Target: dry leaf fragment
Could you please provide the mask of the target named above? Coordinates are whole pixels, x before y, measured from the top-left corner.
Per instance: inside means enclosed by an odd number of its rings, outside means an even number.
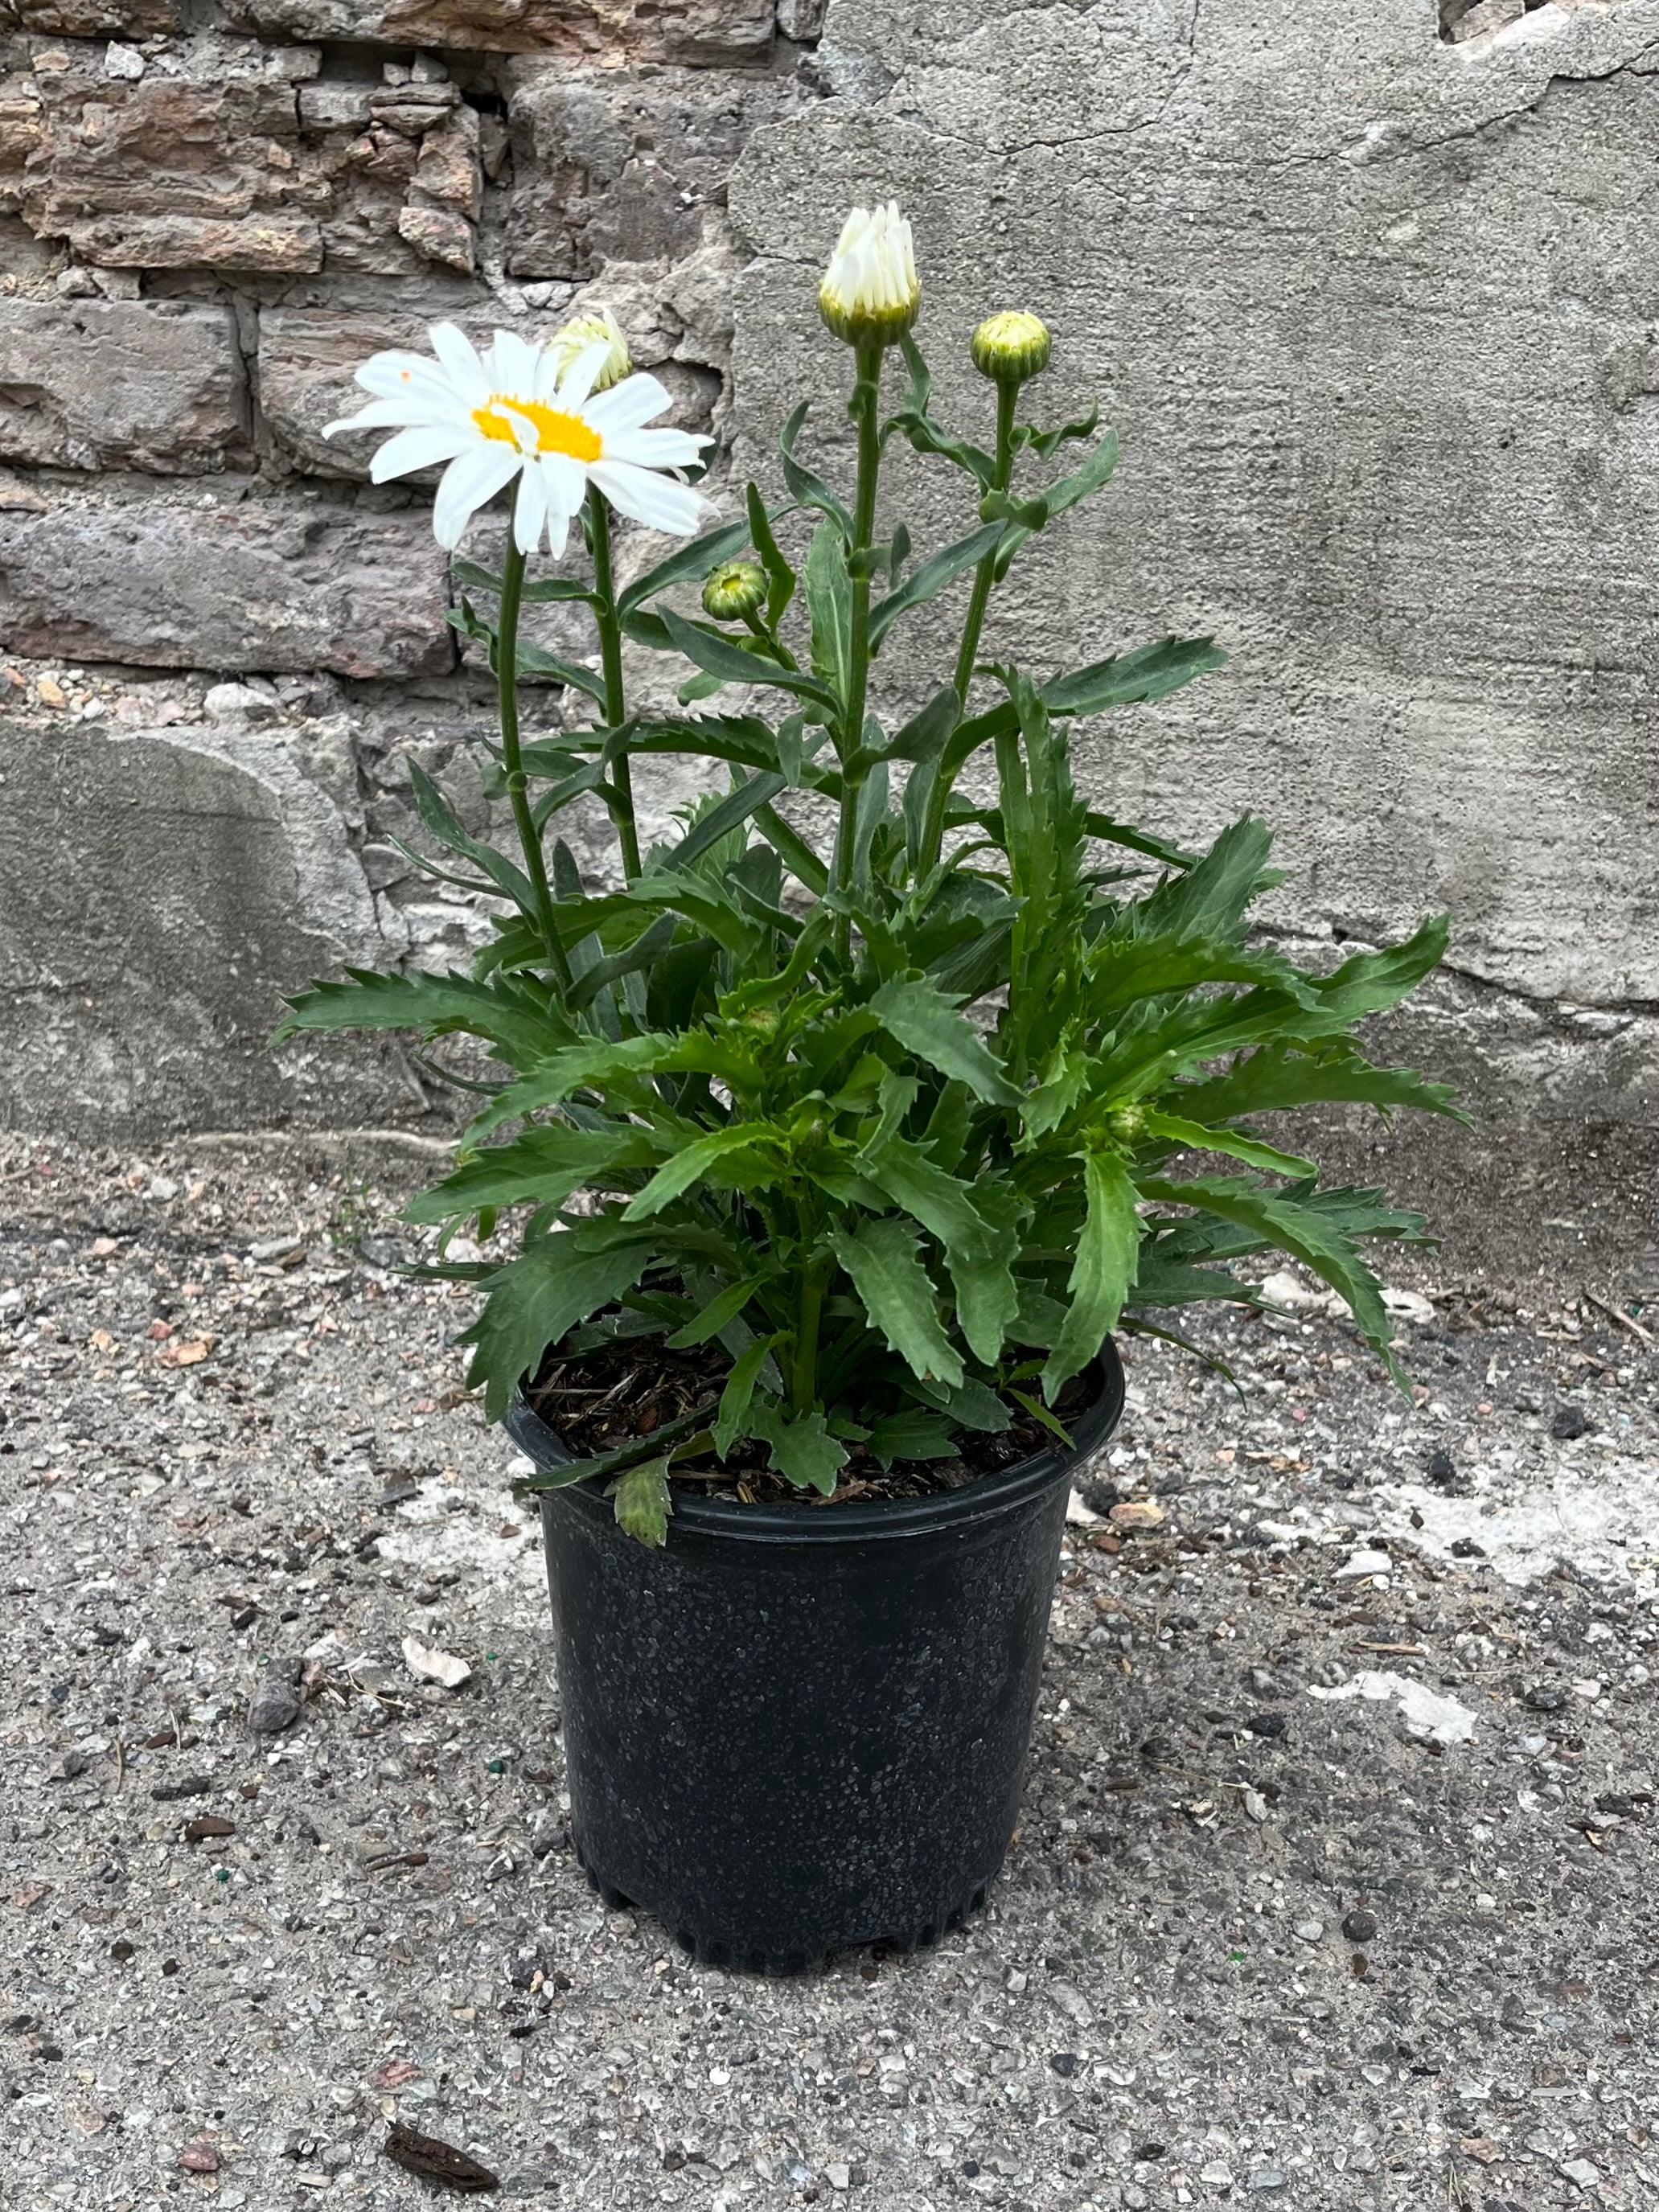
[[[390,2127],[385,2148],[386,2156],[406,2169],[447,2186],[465,2191],[487,2191],[500,2188],[500,2178],[464,2153],[438,2139],[426,2136],[394,2121]]]
[[[421,1644],[417,1638],[410,1635],[404,1638],[402,1647],[404,1658],[411,1673],[420,1677],[437,1682],[448,1688],[457,1688],[469,1679],[471,1670],[467,1662],[454,1655]]]

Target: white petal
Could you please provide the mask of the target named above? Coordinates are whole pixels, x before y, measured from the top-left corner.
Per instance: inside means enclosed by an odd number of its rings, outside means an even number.
[[[544,478],[541,469],[534,464],[526,466],[521,474],[514,501],[513,525],[515,543],[520,551],[526,556],[536,552],[544,533],[547,517],[547,501]]]
[[[630,429],[603,435],[603,459],[648,467],[677,468],[695,465],[700,459],[702,448],[714,441],[706,436],[667,428]]]
[[[473,513],[495,495],[522,466],[522,457],[515,447],[498,440],[484,440],[451,464],[439,487],[434,507],[434,532],[440,544],[452,550],[458,544]]]
[[[408,399],[373,399],[356,415],[325,426],[324,435],[331,435],[340,430],[390,427],[398,428],[442,424],[471,424],[467,413],[452,405],[441,409]]]
[[[667,534],[687,535],[696,531],[709,507],[708,502],[690,488],[629,463],[600,461],[590,465],[588,474],[614,507],[624,515]]]
[[[583,347],[568,363],[556,389],[556,404],[562,411],[581,412],[611,353],[610,341],[602,338]]]
[[[356,373],[356,382],[380,399],[402,399],[455,412],[463,404],[457,392],[440,366],[430,359],[406,351],[387,351],[374,356]]]
[[[641,372],[629,376],[608,391],[589,399],[582,410],[585,420],[607,441],[613,433],[635,428],[666,410],[672,404],[672,397],[655,376]]]
[[[469,408],[479,406],[490,394],[477,351],[456,325],[443,322],[430,327],[428,337],[460,403]]]
[[[371,464],[371,478],[376,483],[451,459],[479,441],[477,433],[471,427],[450,424],[413,427],[404,429],[377,449]]]
[[[537,353],[522,337],[513,332],[499,329],[495,332],[494,343],[483,357],[483,368],[493,392],[527,398],[534,397]]]
[[[570,518],[580,508],[587,491],[587,471],[570,456],[555,452],[540,455],[539,464],[546,483],[550,510]]]

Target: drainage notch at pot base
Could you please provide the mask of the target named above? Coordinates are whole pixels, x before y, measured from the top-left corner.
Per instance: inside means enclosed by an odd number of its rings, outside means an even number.
[[[816,1950],[763,1951],[683,1927],[669,1929],[673,1940],[696,1964],[779,1979],[823,1971],[836,1953],[874,1946],[885,1951],[906,1954],[929,1949],[982,1908],[1000,1866],[974,1887],[970,1893],[932,1920],[903,1932],[858,1936],[826,1943]],[[653,1911],[648,1902],[630,1897],[607,1882],[573,1834],[572,1850],[589,1884],[608,1910],[620,1911]]]

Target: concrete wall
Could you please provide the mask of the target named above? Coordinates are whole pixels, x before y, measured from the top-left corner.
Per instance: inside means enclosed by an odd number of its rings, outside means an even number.
[[[1659,483],[1659,241],[1648,196],[1659,148],[1659,1],[1123,0],[1089,9],[980,0],[835,0],[821,43],[807,0],[245,0],[216,32],[183,30],[173,0],[10,0],[0,118],[6,289],[0,307],[0,635],[10,657],[9,806],[0,810],[3,966],[21,1042],[0,1062],[0,1110],[17,1121],[172,1126],[418,1113],[422,1076],[394,1058],[300,1053],[272,1066],[254,1048],[276,989],[336,955],[453,955],[477,925],[404,872],[400,757],[412,750],[482,819],[471,755],[484,694],[438,628],[446,582],[418,496],[366,486],[365,456],[321,444],[352,362],[436,313],[532,328],[587,296],[613,300],[684,404],[758,466],[797,386],[831,392],[812,281],[848,199],[896,191],[915,216],[941,402],[984,417],[963,343],[974,319],[998,304],[1036,307],[1058,337],[1044,411],[1101,391],[1126,454],[1112,492],[1029,560],[989,638],[1040,667],[1179,626],[1217,632],[1231,667],[1166,708],[1121,716],[1084,741],[1091,792],[1188,838],[1249,804],[1282,826],[1275,926],[1297,939],[1370,939],[1444,903],[1457,917],[1451,972],[1398,1040],[1462,1076],[1504,1130],[1413,1172],[1466,1198],[1616,1223],[1651,1099],[1655,1035],[1654,517]],[[904,472],[920,539],[962,526],[955,485],[936,465]],[[204,956],[188,923],[234,908],[245,926],[234,975]],[[125,805],[143,833],[111,854],[108,821]],[[147,1046],[134,1052],[115,1008],[143,1005]]]

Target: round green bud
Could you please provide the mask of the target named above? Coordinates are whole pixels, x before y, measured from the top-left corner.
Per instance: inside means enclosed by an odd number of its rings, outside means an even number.
[[[981,374],[995,381],[1021,384],[1045,371],[1050,362],[1052,342],[1048,329],[1037,316],[1024,311],[1003,311],[986,319],[975,331],[969,346],[974,364]]]
[[[1133,1145],[1140,1139],[1146,1133],[1146,1117],[1144,1109],[1139,1105],[1127,1105],[1113,1109],[1107,1117],[1108,1127],[1112,1135],[1123,1143]]]
[[[751,560],[738,559],[720,563],[709,574],[702,590],[702,605],[705,612],[717,621],[744,620],[764,606],[768,593],[768,581],[763,569]]]

